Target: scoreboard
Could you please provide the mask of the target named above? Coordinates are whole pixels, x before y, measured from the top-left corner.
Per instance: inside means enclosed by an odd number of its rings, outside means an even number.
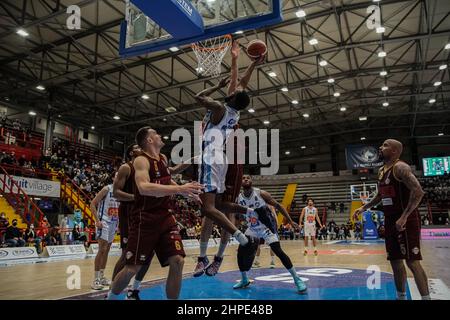
[[[434,157],[430,158],[423,158],[423,168],[424,176],[435,176],[444,175],[445,172],[450,173],[450,169],[449,165],[450,161],[450,157]]]

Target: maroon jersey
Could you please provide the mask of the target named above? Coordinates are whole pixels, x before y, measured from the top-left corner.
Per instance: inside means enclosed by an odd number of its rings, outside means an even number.
[[[385,216],[400,215],[403,213],[408,204],[410,195],[410,191],[405,184],[395,177],[394,165],[387,169],[382,168],[379,172],[378,182],[378,186],[379,192],[382,198],[383,208]],[[411,215],[415,215],[414,211]],[[401,160],[397,160],[396,163],[399,161]]]
[[[134,187],[135,203],[133,211],[135,215],[137,211],[138,212],[142,212],[154,214],[169,214],[168,210],[170,207],[170,196],[162,197],[144,196],[140,194],[135,182],[134,183]],[[165,158],[160,154],[158,159],[150,156],[144,153],[143,156],[148,160],[149,164],[149,172],[150,182],[158,184],[169,185],[171,184],[171,176],[169,171],[167,165]]]

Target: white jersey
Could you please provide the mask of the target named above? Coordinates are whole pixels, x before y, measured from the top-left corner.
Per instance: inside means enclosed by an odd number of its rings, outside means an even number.
[[[107,186],[108,190],[106,197],[100,202],[97,213],[100,220],[102,221],[109,222],[113,222],[118,221],[118,214],[119,206],[120,202],[116,199],[113,196],[113,185],[111,184]]]
[[[251,195],[246,198],[242,191],[238,198],[238,203],[243,206],[255,209],[266,207],[266,209],[259,212],[264,215],[260,217],[257,212],[253,211],[251,213],[247,213],[246,216],[248,227],[245,233],[246,235],[258,238],[265,239],[266,244],[270,245],[272,243],[279,241],[277,231],[276,232],[277,226],[276,219],[272,212],[267,204],[261,196],[261,190],[257,188],[253,188]]]
[[[202,125],[202,161],[209,165],[214,164],[226,164],[225,154],[224,154],[227,141],[234,132],[235,127],[238,123],[240,118],[240,112],[224,104],[225,108],[225,112],[221,120],[218,124],[214,124],[210,121],[213,113],[210,109],[204,117]]]
[[[314,207],[310,208],[307,206],[306,208],[305,206],[304,222],[305,226],[308,225],[314,225],[315,227],[316,221],[315,223],[316,219],[317,209]]]
[[[248,198],[246,197],[245,196],[243,192],[240,193],[238,199],[238,203],[242,206],[248,207],[253,209],[262,207],[267,205],[263,198],[261,196],[261,190],[258,188],[253,188],[253,190],[251,194]]]

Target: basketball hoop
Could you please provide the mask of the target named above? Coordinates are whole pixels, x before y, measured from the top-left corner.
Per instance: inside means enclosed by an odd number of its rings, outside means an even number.
[[[232,36],[228,34],[226,35],[212,38],[197,42],[191,45],[192,49],[197,57],[198,63],[197,73],[203,75],[216,77],[220,75],[221,71],[221,63],[225,55],[230,47],[232,43]]]

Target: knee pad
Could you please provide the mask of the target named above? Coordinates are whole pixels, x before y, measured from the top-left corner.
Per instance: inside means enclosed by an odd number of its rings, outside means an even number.
[[[256,255],[257,250],[259,242],[253,241],[250,239],[248,244],[244,246],[240,245],[239,244],[238,250],[237,257],[239,269],[241,272],[245,272],[250,270]]]

